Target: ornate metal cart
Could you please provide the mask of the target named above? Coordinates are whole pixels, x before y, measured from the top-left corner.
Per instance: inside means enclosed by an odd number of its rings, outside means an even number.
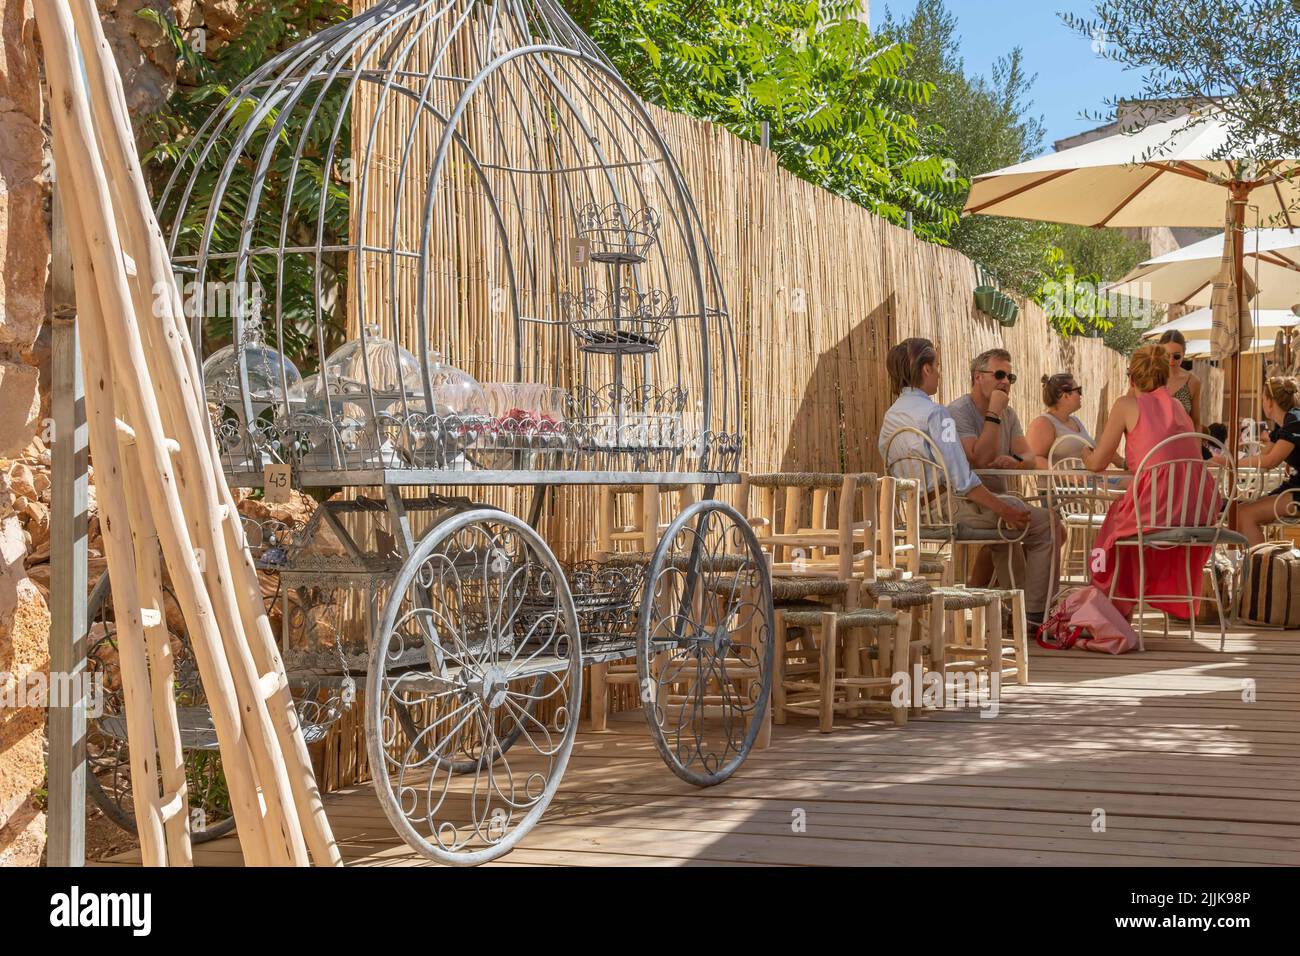
[[[290,481],[325,502],[279,560],[286,661],[293,670],[363,677],[369,760],[380,802],[403,840],[435,861],[474,865],[508,852],[538,820],[557,789],[575,741],[584,662],[636,658],[648,726],[668,766],[698,786],[725,781],[745,759],[765,719],[773,657],[770,571],[748,524],[713,491],[739,479],[737,349],[716,266],[683,176],[648,112],[599,51],[552,0],[385,0],[277,56],[225,97],[180,160],[160,202],[176,265],[192,293],[195,342],[226,334],[232,344],[206,357],[203,378],[229,480],[247,488]],[[701,484],[705,497],[675,518],[652,553],[608,565],[591,563],[582,494],[567,485]],[[539,531],[559,501],[568,510],[550,531],[565,561]],[[227,290],[228,317],[212,309],[213,289]]]

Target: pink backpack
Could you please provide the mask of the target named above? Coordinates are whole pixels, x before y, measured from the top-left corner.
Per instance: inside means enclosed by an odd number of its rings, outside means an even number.
[[[1118,655],[1138,648],[1138,635],[1111,602],[1105,593],[1095,586],[1089,585],[1070,592],[1058,603],[1039,628],[1036,637],[1038,643],[1047,649],[1068,650],[1078,643],[1087,650]]]

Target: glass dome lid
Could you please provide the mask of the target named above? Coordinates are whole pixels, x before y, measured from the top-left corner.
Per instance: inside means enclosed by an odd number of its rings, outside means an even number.
[[[428,362],[432,395],[435,405],[440,408],[446,408],[448,413],[464,417],[487,417],[489,413],[488,405],[484,390],[480,383],[465,371],[446,362],[439,352],[429,352]]]
[[[323,419],[338,419],[363,420],[367,415],[359,405],[347,401],[337,391],[331,396],[327,394],[324,382],[320,374],[313,374],[305,377],[289,390],[289,404],[292,412],[314,416]]]
[[[240,346],[230,344],[215,352],[204,361],[202,369],[206,396],[209,401],[219,404],[236,405],[240,402],[241,387],[239,367],[241,351],[247,372],[248,393],[252,402],[262,404],[276,403],[282,398],[285,383],[291,390],[300,384],[302,377],[293,363],[279,352],[254,337]]]
[[[378,328],[371,326],[364,337],[344,343],[325,360],[323,373],[331,393],[358,394],[369,391],[384,395],[419,394],[422,390],[422,378],[418,360],[408,350],[395,345],[393,341],[378,335]]]

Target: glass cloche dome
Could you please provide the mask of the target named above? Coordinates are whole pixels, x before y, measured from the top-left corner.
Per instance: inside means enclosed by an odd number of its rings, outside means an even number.
[[[483,388],[476,379],[458,367],[446,363],[441,354],[429,351],[427,360],[434,414],[441,416],[457,416],[464,419],[489,418],[489,405]],[[399,398],[390,404],[386,410],[388,414],[399,415],[405,410],[420,414],[426,413],[422,386],[404,399]]]
[[[278,403],[286,383],[291,390],[301,382],[302,376],[292,362],[276,350],[265,345],[255,336],[250,336],[242,346],[231,344],[216,351],[204,361],[202,369],[205,392],[208,401],[218,404],[234,406],[240,404],[241,388],[239,366],[241,351],[246,365],[249,398],[255,404],[267,405]]]
[[[436,406],[447,409],[449,413],[465,417],[474,416],[487,416],[489,411],[484,389],[476,379],[458,367],[446,363],[440,353],[430,352],[428,358],[432,396]]]
[[[364,339],[351,340],[338,348],[324,362],[323,373],[331,393],[360,394],[368,391],[384,395],[414,395],[422,392],[422,379],[418,360],[408,350],[395,345],[392,340],[379,336],[377,327],[371,325]]]

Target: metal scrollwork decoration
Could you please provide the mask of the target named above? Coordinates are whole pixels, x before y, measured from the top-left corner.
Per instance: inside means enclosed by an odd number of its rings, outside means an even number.
[[[544,810],[555,792],[572,748],[581,693],[581,655],[577,614],[562,568],[536,532],[518,518],[480,508],[457,515],[434,528],[400,573],[370,656],[367,691],[367,738],[380,800],[390,820],[407,842],[429,858],[452,864],[478,864],[508,851]]]

